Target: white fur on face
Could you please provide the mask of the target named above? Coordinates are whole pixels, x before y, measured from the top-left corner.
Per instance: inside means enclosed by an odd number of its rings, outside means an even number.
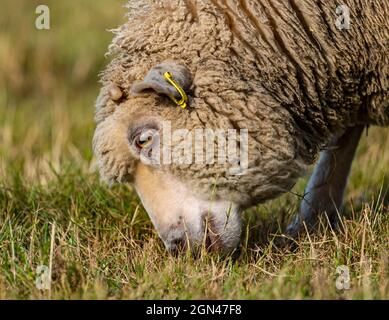
[[[213,249],[220,249],[223,251],[230,251],[238,245],[241,231],[241,225],[240,210],[237,205],[227,201],[217,200],[205,200],[195,196],[186,186],[169,175],[153,169],[142,164],[139,164],[135,176],[135,187],[160,237],[169,251],[174,251],[178,249],[180,245],[194,247],[200,246],[206,238],[208,239],[207,246]],[[208,229],[208,238],[205,235],[206,226]]]

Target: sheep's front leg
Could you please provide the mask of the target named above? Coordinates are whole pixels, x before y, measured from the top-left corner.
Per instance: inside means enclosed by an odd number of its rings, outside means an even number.
[[[315,227],[319,220],[318,218],[321,213],[326,213],[331,223],[335,224],[337,219],[338,213],[342,206],[344,193],[352,163],[360,138],[364,128],[362,125],[347,129],[340,137],[333,139],[325,150],[321,152],[320,158],[310,179],[301,204],[299,213],[292,224],[287,229],[287,234],[293,237],[297,236],[300,231],[304,230],[304,222],[309,230]]]

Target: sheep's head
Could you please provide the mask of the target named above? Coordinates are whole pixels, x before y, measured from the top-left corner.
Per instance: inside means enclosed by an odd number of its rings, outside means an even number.
[[[270,125],[263,125],[268,141],[270,137],[280,145],[273,147],[263,146],[257,135],[261,132],[258,120],[248,118],[238,122],[232,120],[233,114],[228,112],[238,100],[231,99],[231,106],[213,89],[200,91],[214,82],[204,72],[201,77],[195,76],[181,63],[169,61],[156,65],[143,76],[143,80],[133,81],[130,87],[123,88],[115,84],[105,85],[97,102],[97,126],[94,138],[94,149],[99,165],[101,176],[107,181],[133,184],[166,247],[172,252],[184,248],[196,248],[204,244],[207,248],[228,251],[236,247],[239,241],[241,228],[240,211],[244,208],[273,197],[285,191],[293,185],[302,168],[295,160],[295,149],[290,144],[290,134],[281,126],[273,132]],[[182,96],[172,83],[167,80],[165,72],[170,72],[174,80],[189,96],[188,106],[184,109],[175,104]],[[216,106],[225,103],[225,112],[217,112]],[[245,104],[235,106],[242,112]],[[278,146],[282,152],[276,151]]]

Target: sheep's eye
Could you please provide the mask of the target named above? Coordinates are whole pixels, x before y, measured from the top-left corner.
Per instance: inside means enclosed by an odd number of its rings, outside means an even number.
[[[133,150],[138,153],[145,151],[147,152],[152,151],[154,147],[158,147],[160,138],[159,137],[159,131],[160,129],[158,125],[153,123],[149,123],[140,126],[131,128],[129,134],[128,139]]]
[[[137,137],[135,141],[136,146],[140,149],[143,149],[148,147],[152,145],[153,141],[153,137],[151,133],[146,133]]]
[[[141,148],[145,148],[149,146],[152,142],[152,137],[150,136],[145,139],[140,139],[142,138],[137,139],[136,143],[137,147]]]

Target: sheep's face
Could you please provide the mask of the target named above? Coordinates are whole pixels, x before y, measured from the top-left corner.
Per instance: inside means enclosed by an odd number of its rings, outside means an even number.
[[[94,150],[99,164],[101,177],[109,183],[128,182],[133,185],[159,234],[169,251],[174,252],[188,248],[196,250],[201,247],[213,250],[229,251],[235,248],[239,242],[241,225],[240,216],[241,201],[244,198],[228,189],[226,178],[229,174],[237,176],[237,171],[240,167],[233,163],[219,163],[210,157],[211,148],[217,154],[217,138],[212,142],[212,146],[201,150],[199,140],[206,139],[205,133],[195,120],[191,119],[190,112],[173,105],[171,100],[151,94],[140,97],[131,97],[117,105],[114,112],[98,123],[94,138]],[[209,156],[208,163],[205,155]]]
[[[296,165],[295,154],[283,146],[289,146],[289,142],[279,137],[282,129],[280,125],[276,130],[262,126],[263,131],[281,146],[282,153],[278,154],[278,149],[265,146],[258,142],[261,138],[251,137],[258,132],[234,128],[227,116],[209,111],[209,101],[198,95],[191,95],[188,108],[184,110],[179,107],[167,97],[176,94],[162,77],[162,73],[168,68],[186,91],[191,82],[184,69],[173,73],[181,67],[172,64],[158,66],[146,76],[147,81],[135,83],[132,89],[122,96],[118,87],[105,88],[98,100],[96,118],[98,123],[94,137],[94,150],[98,161],[101,177],[110,183],[119,182],[129,182],[134,186],[160,236],[169,250],[175,252],[182,248],[195,249],[204,246],[209,249],[229,251],[235,248],[239,241],[241,230],[240,213],[241,209],[276,196],[290,188],[295,181],[301,167]],[[247,127],[255,127],[248,120]]]

